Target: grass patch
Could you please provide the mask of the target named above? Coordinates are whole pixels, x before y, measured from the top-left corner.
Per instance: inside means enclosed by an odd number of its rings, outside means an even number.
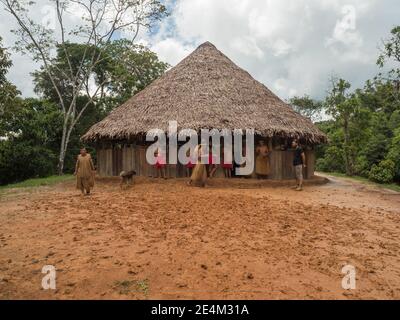
[[[137,293],[143,293],[146,297],[148,296],[149,288],[149,283],[148,279],[143,279],[145,280],[131,280],[115,281],[114,285],[117,290],[118,290],[120,294],[127,294],[136,292]]]
[[[29,179],[21,182],[0,186],[0,191],[4,191],[8,189],[17,188],[27,188],[53,185],[62,182],[71,180],[75,177],[72,175],[63,175],[61,176],[51,176],[43,178],[39,178]]]
[[[322,172],[336,177],[344,178],[360,182],[366,184],[374,186],[380,188],[384,188],[399,192],[400,192],[400,185],[398,184],[393,183],[389,184],[382,184],[376,183],[364,177],[356,176],[347,176],[346,174],[334,172]]]

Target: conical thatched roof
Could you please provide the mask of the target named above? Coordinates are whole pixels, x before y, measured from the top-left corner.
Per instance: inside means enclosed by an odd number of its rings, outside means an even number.
[[[89,131],[82,137],[82,141],[119,140],[128,139],[156,128],[167,130],[169,121],[176,120],[180,129],[188,128],[198,130],[202,128],[231,129],[248,129],[253,128],[256,132],[266,137],[277,136],[302,138],[311,143],[326,142],[326,136],[308,119],[295,112],[290,106],[282,101],[265,86],[251,77],[249,73],[240,68],[210,43],[206,42],[200,46],[192,53],[144,89],[108,115],[105,119],[91,127]]]

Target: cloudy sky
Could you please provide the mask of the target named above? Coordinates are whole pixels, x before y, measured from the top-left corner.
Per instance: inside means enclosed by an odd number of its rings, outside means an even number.
[[[332,75],[350,80],[354,87],[362,86],[365,81],[380,72],[375,64],[382,39],[387,37],[391,28],[400,24],[400,0],[165,0],[171,14],[150,34],[142,33],[139,40],[147,45],[163,59],[173,66],[203,42],[210,41],[241,67],[249,71],[252,76],[266,85],[283,99],[296,95],[308,94],[316,98],[323,97],[329,85],[328,80]],[[27,57],[13,52],[14,65],[9,74],[9,79],[16,84],[25,97],[33,94],[32,80],[28,74],[38,66]],[[15,24],[12,18],[1,8],[0,15],[0,33],[6,47],[12,47],[16,37],[9,31]],[[51,10],[47,0],[38,0],[40,6],[30,13],[32,18],[41,19]]]

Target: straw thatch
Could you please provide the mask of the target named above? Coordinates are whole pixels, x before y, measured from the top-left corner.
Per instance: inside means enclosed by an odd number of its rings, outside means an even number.
[[[91,127],[89,131],[82,137],[82,141],[91,142],[106,140],[126,140],[155,128],[167,130],[169,121],[176,120],[180,129],[188,128],[198,130],[202,128],[231,129],[255,129],[256,133],[269,137],[276,136],[301,138],[310,143],[320,143],[326,141],[326,136],[308,119],[295,112],[290,106],[282,101],[265,86],[251,77],[249,73],[240,68],[210,43],[206,42],[200,46],[192,53],[143,90],[110,113],[105,119]]]

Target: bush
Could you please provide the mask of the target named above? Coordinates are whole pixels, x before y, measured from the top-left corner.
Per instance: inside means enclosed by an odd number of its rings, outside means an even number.
[[[366,156],[362,155],[356,158],[355,167],[355,174],[364,177],[368,178],[371,166]]]
[[[396,181],[400,181],[400,128],[394,132],[394,136],[391,143],[391,146],[388,153],[386,158],[389,160],[393,161],[395,165],[395,179]]]
[[[369,175],[369,179],[376,182],[381,183],[390,183],[393,181],[395,174],[395,163],[391,160],[383,160],[377,165],[373,165],[370,171]]]
[[[336,146],[333,145],[328,147],[325,152],[324,157],[317,160],[316,165],[317,170],[321,171],[330,172],[335,172],[344,173],[345,171],[344,163],[343,158],[343,150],[342,150]]]
[[[54,174],[54,170],[56,161],[56,155],[45,147],[38,145],[33,145],[28,142],[16,140],[18,141],[1,141],[0,146],[0,185],[21,181],[30,178],[45,177]]]

